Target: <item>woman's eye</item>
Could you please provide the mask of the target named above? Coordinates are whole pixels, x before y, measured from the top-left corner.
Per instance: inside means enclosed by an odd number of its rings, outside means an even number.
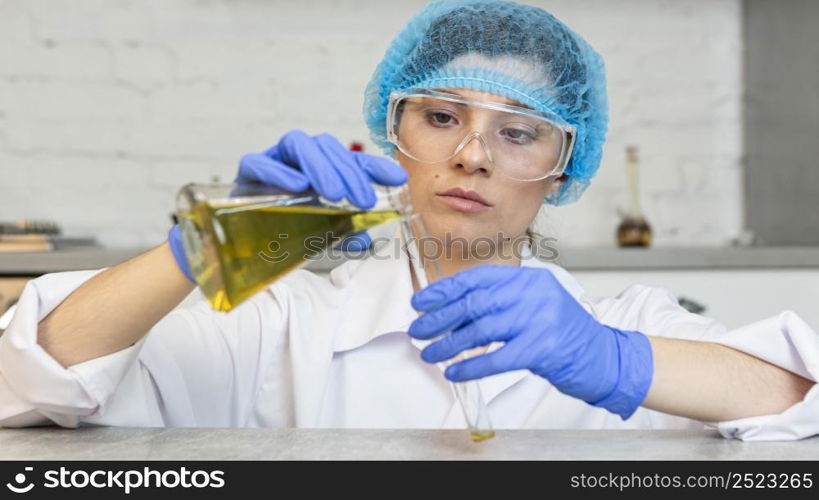
[[[535,140],[535,135],[529,131],[515,128],[506,128],[502,130],[502,135],[503,135],[512,141],[517,144],[528,144]]]
[[[432,112],[428,114],[428,118],[432,123],[434,125],[449,125],[453,123],[454,117],[446,113],[440,112]]]

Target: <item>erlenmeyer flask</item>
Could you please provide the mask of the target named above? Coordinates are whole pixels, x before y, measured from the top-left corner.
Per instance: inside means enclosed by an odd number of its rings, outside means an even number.
[[[377,201],[373,209],[363,210],[347,202],[331,202],[312,192],[294,193],[264,185],[188,184],[181,189],[177,197],[177,212],[186,256],[197,284],[215,310],[226,312],[292,270],[301,266],[347,236],[402,217],[412,212],[408,187],[376,189]]]
[[[420,288],[425,288],[428,284],[444,277],[439,264],[437,260],[421,250],[425,239],[432,238],[425,224],[423,217],[419,213],[402,218],[401,226],[406,248],[410,261],[415,279]],[[477,380],[464,382],[449,383],[461,407],[473,441],[480,442],[494,437],[495,433],[492,427],[484,397]],[[452,364],[471,356],[484,353],[486,348],[482,347],[466,351],[451,359],[438,364],[442,371]],[[449,334],[451,332],[443,332],[439,338]]]
[[[638,177],[638,168],[639,162],[637,146],[628,146],[626,150],[627,156],[626,164],[629,184],[630,198],[630,204],[628,213],[621,213],[622,220],[617,229],[617,239],[619,247],[647,247],[651,245],[652,239],[652,230],[644,215],[639,202]]]

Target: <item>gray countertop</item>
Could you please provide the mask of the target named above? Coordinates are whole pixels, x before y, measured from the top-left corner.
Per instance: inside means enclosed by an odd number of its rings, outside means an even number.
[[[90,269],[97,269],[118,264],[140,253],[146,249],[109,249],[97,246],[78,247],[66,249],[40,252],[0,253],[0,275],[37,275],[53,272]]]
[[[709,247],[658,247],[647,249],[595,248],[560,248],[556,262],[571,271],[596,270],[604,271],[661,269],[674,270],[701,269],[815,268],[819,268],[819,247],[727,247],[723,248]],[[107,249],[100,247],[84,247],[80,246],[48,252],[16,253],[0,253],[0,275],[35,275],[65,270],[96,269],[117,264],[140,253],[146,249]],[[327,271],[338,265],[342,260],[326,258],[308,264],[308,268],[317,271]]]
[[[770,268],[819,268],[819,247],[671,247],[637,248],[570,248],[560,249],[556,263],[570,270],[590,270],[705,269],[747,269]]]
[[[745,442],[723,438],[713,430],[499,430],[495,438],[481,443],[472,443],[465,430],[276,429],[165,429],[88,427],[75,430],[55,428],[0,429],[0,460],[183,460],[326,459],[430,459],[503,460],[507,459],[582,460],[819,460],[819,437],[793,442]]]

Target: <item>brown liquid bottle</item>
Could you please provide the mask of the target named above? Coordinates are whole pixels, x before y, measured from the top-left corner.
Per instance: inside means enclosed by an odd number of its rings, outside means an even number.
[[[650,226],[643,215],[639,202],[638,187],[638,151],[636,146],[627,146],[626,151],[627,159],[626,166],[629,183],[630,197],[630,207],[628,212],[624,214],[621,222],[617,229],[617,239],[619,247],[647,247],[651,245],[652,239],[652,231]]]

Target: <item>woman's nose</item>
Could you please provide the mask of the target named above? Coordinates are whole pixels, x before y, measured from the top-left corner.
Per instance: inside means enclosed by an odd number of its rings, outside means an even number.
[[[476,132],[465,138],[465,143],[453,158],[454,165],[458,168],[462,168],[468,173],[482,172],[491,175],[494,169],[492,162],[491,152],[481,136]]]

